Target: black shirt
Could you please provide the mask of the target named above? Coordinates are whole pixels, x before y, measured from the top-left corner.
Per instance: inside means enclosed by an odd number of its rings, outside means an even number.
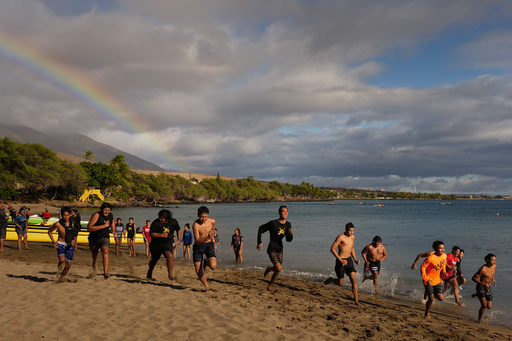
[[[258,245],[262,243],[261,238],[261,234],[265,232],[269,231],[270,235],[270,239],[269,244],[267,249],[267,253],[275,252],[282,253],[283,251],[283,245],[282,240],[285,236],[287,242],[291,242],[293,239],[293,234],[290,232],[291,228],[291,223],[287,221],[283,224],[280,223],[279,220],[274,220],[260,226],[258,230],[257,243]]]
[[[70,225],[65,225],[65,221],[66,220],[63,219],[59,220],[59,224],[65,229],[65,241],[67,245],[70,245],[77,235],[80,230],[70,219],[69,224]]]
[[[150,228],[151,243],[158,244],[156,243],[174,242],[174,231],[180,231],[180,226],[177,220],[172,218],[166,223],[160,223],[159,219],[155,219],[151,224]],[[151,236],[152,233],[162,233],[167,231],[168,235],[168,238],[159,237],[155,237]]]
[[[89,238],[99,239],[102,238],[110,238],[109,232],[114,218],[112,213],[105,217],[101,211],[96,212],[99,216],[97,222],[93,225],[95,226],[99,226],[104,225],[107,221],[109,222],[109,226],[96,231],[93,231],[89,233]]]

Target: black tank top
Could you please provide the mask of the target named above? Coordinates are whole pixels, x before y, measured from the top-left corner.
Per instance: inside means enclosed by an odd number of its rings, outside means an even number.
[[[114,218],[112,213],[105,217],[102,211],[95,212],[99,215],[97,222],[93,225],[95,226],[99,226],[104,225],[107,221],[109,222],[109,226],[102,229],[96,231],[90,232],[89,237],[90,238],[98,239],[101,238],[109,238],[109,232]]]

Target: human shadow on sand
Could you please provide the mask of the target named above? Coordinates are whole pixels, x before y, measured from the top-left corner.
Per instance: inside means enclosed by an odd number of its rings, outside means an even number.
[[[171,283],[167,283],[156,281],[150,281],[146,279],[137,278],[132,276],[125,276],[130,278],[123,278],[119,280],[124,281],[128,283],[137,284],[150,285],[164,287],[169,287],[173,289],[180,290],[184,290],[188,289],[188,288],[182,285],[176,285]]]
[[[21,276],[10,274],[6,274],[7,277],[13,278],[17,278],[29,280],[35,282],[47,282],[52,281],[46,278],[36,277],[38,276],[22,275]]]

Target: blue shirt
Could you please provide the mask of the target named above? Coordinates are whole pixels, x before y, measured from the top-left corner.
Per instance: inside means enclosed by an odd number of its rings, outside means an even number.
[[[25,215],[20,215],[18,214],[15,219],[15,224],[19,225],[20,226],[22,230],[26,230],[27,226],[27,223]]]
[[[192,244],[193,236],[192,232],[190,230],[188,231],[185,230],[183,234],[183,238],[182,240],[183,244],[187,245],[191,245]]]

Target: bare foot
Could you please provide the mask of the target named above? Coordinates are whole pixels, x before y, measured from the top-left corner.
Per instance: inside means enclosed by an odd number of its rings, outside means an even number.
[[[432,318],[431,317],[431,315],[430,314],[426,314],[424,317],[428,319]]]
[[[146,277],[146,280],[151,281],[156,281],[156,279],[151,277]]]
[[[464,303],[458,302],[457,304],[462,307],[464,306]]]
[[[96,273],[96,269],[95,267],[91,267],[89,274],[87,277],[87,278],[92,279],[94,279],[96,277],[97,271]]]
[[[103,275],[105,280],[109,279],[110,275],[109,273],[106,273]]]
[[[273,291],[273,290],[270,285],[269,287],[268,285],[267,290],[269,291]]]

